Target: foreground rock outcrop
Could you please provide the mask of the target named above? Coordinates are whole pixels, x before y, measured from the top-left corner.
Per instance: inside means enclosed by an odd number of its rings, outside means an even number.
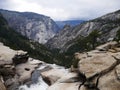
[[[28,56],[27,52],[25,52],[21,50],[17,51],[13,50],[8,47],[4,46],[1,42],[0,45],[0,90],[18,90],[19,86],[26,83],[31,81],[31,76],[32,74],[41,63],[43,63],[43,62],[33,59]]]
[[[45,90],[48,86],[53,84],[62,77],[68,73],[68,70],[67,70],[63,67],[53,64],[48,64],[42,61],[34,59],[30,57],[29,56],[27,52],[20,50],[13,50],[6,46],[4,46],[1,42],[0,45],[0,90],[26,90],[27,87],[29,89],[31,86],[36,85],[42,89]]]
[[[75,53],[75,58],[77,61],[76,65],[72,65],[70,69],[66,69],[63,67],[56,65],[52,64],[48,64],[44,62],[30,58],[26,52],[20,50],[18,51],[13,50],[8,47],[4,46],[1,42],[0,45],[0,90],[26,90],[24,86],[24,85],[28,86],[27,90],[29,89],[29,86],[37,84],[39,81],[38,87],[44,83],[45,85],[44,90],[119,90],[120,88],[120,45],[115,42],[110,42],[95,48],[97,49],[88,52],[82,53]],[[42,81],[44,80],[45,82]],[[48,85],[45,84],[47,83]]]
[[[65,75],[59,79],[52,85],[46,90],[119,90],[120,88],[120,53],[119,48],[120,50],[119,44],[118,46],[116,42],[111,42],[104,45],[102,45],[96,48],[97,49],[89,52],[83,53],[76,53],[75,55],[75,59],[76,57],[78,61],[79,59],[78,68],[74,69],[72,69],[72,72],[70,72]]]

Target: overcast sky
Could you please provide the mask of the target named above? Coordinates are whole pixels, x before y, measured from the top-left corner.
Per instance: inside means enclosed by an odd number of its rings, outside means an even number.
[[[0,0],[0,8],[3,9],[19,11],[26,11],[35,12],[37,13],[46,15],[51,17],[52,19],[56,20],[60,20],[77,19],[92,19],[98,17],[107,13],[115,11],[119,9],[120,9],[120,0]]]

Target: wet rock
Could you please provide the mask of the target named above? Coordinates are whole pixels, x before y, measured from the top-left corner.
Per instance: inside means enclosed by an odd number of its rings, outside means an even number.
[[[40,70],[36,70],[32,73],[31,77],[31,81],[32,83],[30,84],[34,84],[38,83],[38,82],[40,75]]]
[[[47,66],[39,71],[43,72],[48,71],[54,68],[51,68],[53,67]]]
[[[37,60],[33,60],[33,61],[29,60],[26,63],[19,64],[15,68],[16,69],[16,73],[19,76],[19,82],[21,82],[21,83],[25,83],[31,80],[31,76],[34,70],[39,66],[39,63],[42,63],[39,61],[39,62],[36,62]],[[31,62],[34,62],[34,63],[31,63]],[[35,62],[34,61],[35,61]],[[36,62],[36,63],[35,62]],[[27,70],[26,70],[27,69]]]

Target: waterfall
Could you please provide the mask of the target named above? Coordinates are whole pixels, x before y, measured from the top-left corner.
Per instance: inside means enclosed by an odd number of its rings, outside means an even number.
[[[59,66],[55,64],[49,64],[43,63],[45,64],[40,65],[40,67],[36,69],[33,73],[31,77],[32,84],[29,85],[31,86],[25,85],[23,85],[19,87],[19,90],[45,90],[49,87],[48,86],[43,80],[40,74],[40,70],[43,70],[44,68],[49,66],[50,67],[58,69],[66,73],[67,73],[68,70],[61,66]]]
[[[38,83],[30,85],[30,87],[29,87],[26,85],[20,86],[19,90],[46,90],[48,87],[48,85],[43,81],[41,77],[39,77]]]

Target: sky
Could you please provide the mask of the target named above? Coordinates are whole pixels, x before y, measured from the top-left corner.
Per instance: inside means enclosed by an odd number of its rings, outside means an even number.
[[[41,14],[48,16],[49,16],[53,19],[57,21],[70,20],[74,20],[78,19],[87,20],[96,18],[108,13],[115,11],[120,9],[120,0],[0,0],[0,9],[4,9],[23,12],[29,11],[27,12],[33,12]]]

